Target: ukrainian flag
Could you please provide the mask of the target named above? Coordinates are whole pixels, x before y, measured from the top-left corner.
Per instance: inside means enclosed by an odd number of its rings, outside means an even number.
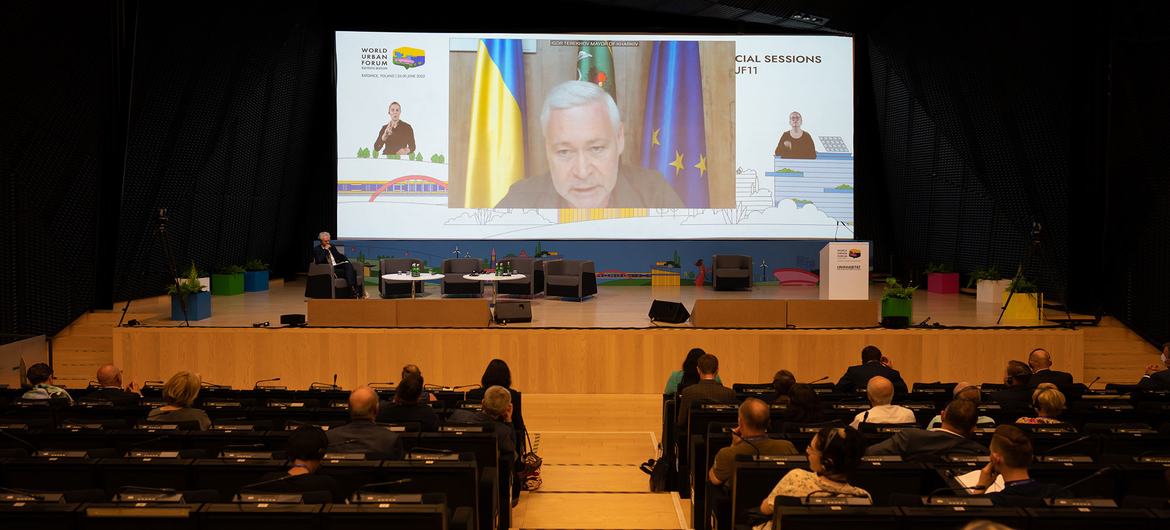
[[[511,185],[525,177],[524,161],[525,147],[524,121],[525,95],[522,54],[522,41],[513,39],[482,39],[478,46],[471,112],[465,199],[464,206],[468,208],[491,208],[506,195]]]

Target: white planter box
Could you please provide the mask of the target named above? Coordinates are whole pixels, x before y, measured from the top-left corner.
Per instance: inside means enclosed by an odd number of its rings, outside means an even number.
[[[977,302],[982,303],[990,303],[1002,305],[1004,298],[1004,293],[1010,286],[1011,280],[1003,279],[1005,280],[977,280]]]

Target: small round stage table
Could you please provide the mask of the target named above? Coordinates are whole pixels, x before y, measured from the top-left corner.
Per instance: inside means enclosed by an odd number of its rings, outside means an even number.
[[[444,278],[444,275],[440,274],[433,274],[423,273],[418,276],[414,276],[409,273],[394,273],[392,274],[385,274],[381,276],[382,279],[392,281],[407,281],[411,282],[411,298],[414,299],[416,295],[415,287],[413,282],[420,281],[425,281],[438,280]]]
[[[462,278],[470,280],[477,280],[483,282],[492,282],[492,295],[491,306],[495,307],[496,301],[496,296],[498,289],[498,282],[501,281],[525,279],[527,277],[522,274],[514,274],[506,276],[497,275],[493,273],[493,274],[464,275]]]

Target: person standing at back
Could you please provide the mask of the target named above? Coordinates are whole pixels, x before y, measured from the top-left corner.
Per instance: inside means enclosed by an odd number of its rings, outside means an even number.
[[[892,364],[876,346],[871,345],[864,347],[861,353],[862,364],[849,367],[835,386],[835,392],[850,394],[861,388],[865,388],[870,378],[877,376],[882,376],[889,380],[893,385],[896,393],[903,394],[907,392],[907,385],[898,371],[892,368]]]
[[[697,361],[697,371],[699,375],[699,381],[695,384],[685,388],[680,394],[678,416],[675,424],[685,433],[688,426],[689,414],[692,404],[701,402],[732,403],[736,402],[736,395],[733,390],[724,386],[717,380],[719,363],[717,358],[710,354],[703,354]]]

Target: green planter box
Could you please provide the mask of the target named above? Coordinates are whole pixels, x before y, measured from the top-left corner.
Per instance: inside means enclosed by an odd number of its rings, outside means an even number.
[[[912,314],[912,299],[899,299],[891,298],[882,300],[881,307],[882,325],[886,327],[897,328],[901,328],[908,327]]]
[[[240,295],[244,293],[244,273],[236,274],[212,274],[211,291],[211,295],[223,296]]]

